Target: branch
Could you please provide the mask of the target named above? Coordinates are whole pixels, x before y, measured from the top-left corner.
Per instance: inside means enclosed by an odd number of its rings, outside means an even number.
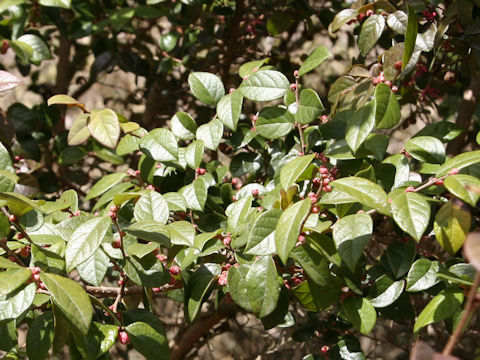
[[[86,292],[99,298],[117,297],[119,293],[120,287],[109,287],[99,286],[101,287],[87,285],[83,287]],[[123,296],[136,295],[142,295],[144,287],[137,285],[129,287],[125,287],[123,290]],[[164,285],[160,287],[160,293],[180,288],[183,286],[181,282],[179,282],[172,285],[168,284]]]
[[[229,75],[231,65],[237,48],[238,40],[238,35],[244,7],[244,0],[235,0],[235,10],[234,15],[232,20],[230,36],[226,45],[226,51],[224,57],[223,64],[222,77],[222,81],[225,85],[227,83],[227,79]]]

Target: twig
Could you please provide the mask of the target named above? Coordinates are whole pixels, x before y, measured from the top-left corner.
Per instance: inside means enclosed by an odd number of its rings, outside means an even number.
[[[458,339],[467,323],[470,316],[476,309],[479,305],[478,303],[474,303],[475,296],[478,288],[480,284],[480,272],[477,271],[475,275],[474,282],[470,289],[467,300],[466,306],[461,318],[454,332],[449,339],[447,344],[444,349],[442,355],[450,355],[458,340]]]
[[[2,240],[0,240],[0,247],[9,255],[7,256],[14,257],[18,263],[23,265],[24,264],[22,260],[18,257],[16,253],[11,250],[8,246],[7,243]]]

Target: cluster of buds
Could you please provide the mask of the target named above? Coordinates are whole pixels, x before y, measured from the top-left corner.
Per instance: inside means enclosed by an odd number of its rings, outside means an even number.
[[[303,231],[298,237],[297,242],[295,246],[298,247],[303,245],[306,241],[306,235]]]
[[[425,101],[426,97],[431,97],[436,99],[440,98],[439,92],[437,89],[431,88],[431,87],[427,85],[427,87],[421,91],[421,93],[419,99],[421,101]]]
[[[116,219],[117,217],[117,215],[119,210],[118,206],[114,205],[112,205],[112,207],[111,205],[109,209],[108,216],[109,216],[113,219]]]
[[[230,233],[227,233],[226,236],[222,237],[222,241],[225,246],[228,247],[229,247],[232,240],[231,235]]]
[[[370,9],[363,13],[359,13],[356,18],[352,19],[347,22],[347,25],[349,25],[357,22],[357,20],[360,24],[366,17],[369,17],[375,14],[376,13],[372,10]]]
[[[130,342],[130,340],[129,335],[124,331],[122,330],[118,332],[118,338],[121,344],[126,345]]]
[[[134,178],[135,178],[140,175],[140,170],[134,170],[129,168],[129,169],[126,170],[126,174],[131,177]]]
[[[421,12],[425,20],[428,21],[432,21],[436,19],[437,13],[434,11],[430,11],[426,10]]]
[[[123,238],[126,234],[122,231],[118,232],[120,233],[115,233],[114,238],[114,240],[111,245],[112,245],[113,248],[117,249],[121,248],[122,244],[122,240]]]
[[[241,189],[242,185],[239,181],[239,179],[235,177],[233,179],[232,177],[231,183],[232,187],[233,187],[237,190]]]
[[[179,266],[175,264],[173,265],[169,268],[169,271],[172,276],[176,276],[179,275],[181,270]]]
[[[428,72],[428,70],[426,66],[420,63],[419,62],[416,66],[415,72],[413,74],[410,80],[406,80],[404,83],[404,86],[409,87],[410,87],[416,82],[417,78],[421,77],[422,76],[426,73]]]
[[[217,281],[220,286],[224,286],[227,285],[228,271],[232,264],[228,263],[225,263],[222,267],[222,271]]]
[[[41,281],[40,276],[41,268],[37,266],[37,267],[30,268],[31,274],[31,276],[30,281],[36,283],[38,288],[44,290],[46,290],[46,288],[45,284]]]
[[[325,166],[326,165],[321,165],[318,170],[318,174],[320,175],[312,180],[314,188],[319,188],[321,184],[322,186],[322,190],[325,192],[331,192],[332,190],[331,186],[329,184],[330,182],[335,180],[339,173],[339,171],[338,167],[334,166],[330,169]]]
[[[382,72],[377,76],[372,78],[372,83],[373,85],[377,85],[381,83],[383,83],[390,87],[392,90],[392,91],[396,93],[398,91],[398,87],[392,84],[393,83],[389,80],[386,80],[384,74],[384,72]],[[400,63],[400,70],[401,68],[401,62],[396,62],[395,65],[395,67],[398,71],[398,66],[397,68],[398,63]]]
[[[206,169],[204,168],[197,168],[195,171],[197,176],[202,175],[204,175],[206,173]]]
[[[251,192],[252,196],[256,198],[257,197],[259,196],[259,190],[257,189],[253,189]]]

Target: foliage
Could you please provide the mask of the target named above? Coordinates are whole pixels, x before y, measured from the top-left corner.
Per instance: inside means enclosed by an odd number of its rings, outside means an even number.
[[[373,332],[377,323],[388,319],[406,326],[412,339],[425,336],[425,326],[443,321],[457,329],[456,342],[468,316],[477,308],[476,291],[479,284],[477,235],[468,234],[479,227],[480,150],[476,150],[479,135],[469,130],[476,109],[459,108],[457,123],[448,121],[455,99],[478,86],[478,4],[467,2],[472,10],[467,15],[458,1],[442,9],[442,14],[422,3],[357,2],[325,19],[323,11],[317,16],[332,35],[354,22],[359,56],[343,75],[327,83],[328,94],[306,86],[308,76],[333,60],[336,51],[320,45],[297,62],[281,61],[278,47],[269,58],[246,57],[248,61],[235,68],[236,55],[227,49],[221,58],[217,53],[218,32],[226,32],[228,45],[248,48],[267,35],[280,37],[305,19],[311,32],[314,10],[307,2],[290,3],[291,13],[259,3],[258,8],[269,15],[267,20],[252,19],[243,2],[157,1],[100,5],[89,1],[5,0],[0,6],[3,54],[11,47],[21,73],[32,77],[31,90],[42,92],[35,66],[52,58],[56,40],[61,42],[56,52],[61,62],[61,44],[76,48],[76,61],[91,50],[78,39],[94,38],[91,49],[95,56],[89,76],[77,91],[67,91],[77,68],[66,69],[55,89],[43,90],[45,101],[31,109],[20,103],[12,103],[4,117],[0,148],[0,247],[0,349],[14,358],[42,359],[59,352],[66,343],[73,358],[106,359],[116,341],[132,347],[148,359],[178,358],[181,350],[169,348],[167,334],[155,308],[155,298],[164,295],[182,303],[186,324],[200,321],[203,303],[210,302],[223,317],[244,311],[259,317],[265,329],[296,326],[293,338],[301,342],[317,336],[325,346],[304,358],[365,358],[358,339]],[[147,107],[160,81],[170,81],[168,91],[189,84],[190,95],[166,94],[183,98],[181,111],[173,110],[168,126],[158,127],[151,118],[128,118],[112,107],[91,108],[79,98],[104,73],[118,67],[148,80]],[[404,132],[400,150],[394,150],[391,132],[414,124],[419,117],[428,120],[410,135]],[[153,40],[149,30],[160,17],[166,17],[174,29]],[[23,81],[6,71],[0,71],[0,91],[10,91]],[[102,163],[108,165],[96,181],[79,176]],[[294,306],[309,311],[311,321],[296,324]],[[28,325],[26,346],[17,344],[17,330],[23,323]],[[200,49],[207,49],[210,67],[201,64]],[[63,122],[65,113],[75,118],[68,130]],[[442,119],[432,122],[432,109],[437,109]],[[460,252],[468,236],[467,259]],[[239,28],[241,16],[249,20],[244,30]],[[122,45],[121,34],[132,37]]]

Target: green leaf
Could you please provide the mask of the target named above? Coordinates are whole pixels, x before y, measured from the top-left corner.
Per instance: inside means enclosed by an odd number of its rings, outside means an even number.
[[[139,146],[141,151],[151,158],[157,161],[173,161],[178,160],[178,148],[177,141],[173,133],[166,129],[158,128],[151,131],[140,140]]]
[[[418,24],[417,17],[414,10],[411,6],[407,5],[408,11],[408,16],[406,29],[405,40],[405,48],[403,53],[402,62],[402,70],[404,70],[410,60],[415,49],[415,45],[418,31]]]
[[[445,150],[441,141],[434,137],[428,136],[420,136],[409,139],[405,145],[405,150],[414,158],[420,161],[425,162],[432,163],[436,163],[440,164],[444,162],[445,158]]]
[[[100,286],[104,278],[107,271],[110,260],[102,249],[97,249],[92,256],[82,263],[77,265],[77,269],[80,276],[84,281],[92,285],[96,286]]]
[[[373,230],[373,222],[369,214],[363,213],[358,213],[360,214],[349,215],[337,221],[333,229],[333,238],[339,254],[342,259],[352,272],[354,272],[355,267],[371,237]]]
[[[406,291],[412,292],[416,292],[426,290],[434,285],[440,281],[437,278],[437,273],[439,269],[439,263],[436,261],[431,261],[427,259],[423,258],[415,261],[408,272],[407,279],[406,287]]]
[[[162,224],[166,224],[169,217],[169,213],[168,204],[165,199],[163,199],[162,195],[155,191],[148,191],[141,195],[141,196],[136,203],[134,209],[134,216],[137,221],[152,220]]]
[[[279,219],[282,214],[282,211],[278,209],[270,209],[259,216],[254,222],[246,244],[245,251],[246,254],[259,255],[270,255],[276,253],[275,240],[275,234],[274,232]]]
[[[375,14],[367,18],[364,22],[361,29],[358,40],[358,46],[361,55],[366,56],[376,43],[382,34],[384,30],[385,26],[385,20],[383,15]]]
[[[43,212],[43,210],[36,202],[31,200],[25,196],[18,193],[12,192],[0,192],[0,200],[6,201],[9,208],[10,213],[15,215],[19,217],[27,213],[33,209]]]
[[[170,192],[168,193],[163,194],[163,198],[167,201],[168,205],[170,211],[181,211],[185,212],[186,210],[186,204],[185,200],[181,194],[174,192]]]
[[[295,21],[290,13],[284,12],[275,12],[268,17],[267,21],[266,26],[268,33],[272,36],[278,35],[287,30],[292,26]]]
[[[9,152],[0,141],[0,170],[10,174],[14,175],[14,170],[10,156]],[[10,175],[7,175],[2,172],[2,176],[0,176],[0,192],[10,192],[14,190],[15,185],[15,181],[13,181]]]
[[[357,84],[355,80],[352,76],[341,76],[332,84],[328,93],[328,101],[333,104],[336,103],[347,89],[354,88]],[[349,112],[345,113],[349,114]]]
[[[374,128],[375,124],[375,102],[371,101],[370,103],[366,105],[355,111],[351,119],[348,121],[346,129],[345,139],[350,148],[355,153],[366,139],[371,132]]]
[[[335,15],[333,21],[329,24],[328,29],[329,35],[333,37],[333,33],[335,32],[342,26],[351,20],[356,18],[358,14],[358,11],[354,9],[343,9]]]
[[[458,174],[454,175],[447,176],[444,182],[445,187],[454,195],[464,201],[473,206],[475,206],[480,196],[478,189],[480,189],[480,180],[472,176],[463,174]]]
[[[170,356],[168,344],[165,333],[163,329],[160,330],[153,327],[149,324],[145,322],[138,321],[130,324],[124,328],[128,334],[135,349],[148,360],[168,360]]]
[[[436,238],[440,244],[449,254],[453,255],[461,248],[470,229],[471,221],[471,214],[462,203],[458,201],[451,200],[444,204],[436,214],[434,224],[434,229]]]
[[[30,269],[24,268],[7,270],[0,273],[0,297],[7,295],[11,293],[20,287],[30,279],[32,274]]]
[[[20,5],[24,3],[26,1],[24,0],[3,0],[0,4],[0,14],[11,7],[16,5]]]
[[[287,109],[279,107],[265,107],[259,112],[257,122],[256,120],[255,126],[257,133],[268,139],[276,139],[288,135],[293,128],[294,124],[294,117]]]
[[[179,192],[185,199],[188,208],[192,210],[196,210],[203,211],[207,197],[207,187],[205,183],[201,177],[199,177],[190,184],[186,186],[179,190]]]
[[[480,150],[472,151],[463,153],[456,156],[452,158],[447,160],[437,171],[435,175],[437,178],[448,174],[452,169],[456,169],[460,170],[461,169],[480,162]]]
[[[101,244],[106,233],[110,229],[111,223],[111,219],[107,216],[102,216],[104,217],[95,218],[80,225],[72,234],[67,244],[65,251],[65,257],[67,272],[69,272],[77,266],[87,260],[91,256],[92,256]]]
[[[215,106],[219,101],[225,94],[225,90],[222,81],[215,75],[210,73],[204,72],[195,72],[189,74],[188,80],[191,90],[194,96],[201,101],[208,105]]]
[[[196,230],[190,222],[184,221],[176,221],[169,224],[167,228],[170,234],[172,244],[179,245],[185,245],[191,247],[194,245],[194,239],[196,234]]]
[[[102,109],[100,110],[93,110],[90,115],[90,120],[87,126],[93,138],[103,145],[111,149],[115,149],[119,139],[120,135],[120,127],[118,117],[114,111],[110,109]]]
[[[243,81],[239,89],[245,98],[255,101],[271,101],[283,97],[289,90],[290,84],[287,78],[281,72],[273,70],[265,70],[263,71],[258,71]]]
[[[404,285],[404,280],[395,281],[391,279],[388,275],[383,275],[378,278],[372,286],[369,291],[370,302],[374,307],[379,308],[387,307],[393,303],[399,298],[403,291]]]
[[[13,262],[5,258],[0,256],[0,269],[21,269],[22,267],[16,263]]]
[[[54,303],[61,311],[62,313],[73,326],[84,335],[86,335],[90,326],[93,312],[91,304],[88,296],[81,286],[77,282],[59,275],[45,273],[41,273],[40,276],[42,281],[51,295]]]
[[[366,206],[374,209],[385,215],[390,215],[390,212],[388,204],[387,195],[383,189],[378,185],[366,179],[357,177],[346,177],[333,181],[330,185],[337,190],[344,194],[351,199]]]
[[[454,123],[447,121],[440,121],[428,125],[418,132],[415,136],[431,136],[435,137],[444,143],[452,140],[459,136],[462,132],[463,128]]]
[[[398,241],[394,241],[389,245],[384,253],[381,258],[381,263],[383,267],[390,271],[393,275],[395,279],[397,279],[405,274],[410,268],[414,260],[416,252],[416,246],[414,241],[409,241],[405,243]]]
[[[52,312],[44,312],[36,317],[29,326],[29,327],[26,339],[26,348],[29,359],[34,360],[43,360],[48,358],[48,352],[53,342],[54,332],[54,320]]]
[[[407,27],[408,17],[406,13],[400,10],[398,10],[388,15],[387,20],[387,25],[398,34],[405,35],[407,30]]]
[[[308,276],[316,285],[321,286],[326,286],[331,277],[329,269],[329,263],[325,257],[318,251],[307,243],[297,247],[291,252],[292,256],[300,265],[304,270]]]
[[[314,50],[303,63],[298,71],[298,76],[301,76],[309,72],[314,69],[322,63],[326,59],[332,55],[325,46],[321,45]]]
[[[221,273],[222,269],[219,264],[211,263],[203,264],[191,274],[186,287],[186,308],[187,322],[194,322],[199,314],[202,304],[209,290],[214,283],[216,279]]]
[[[86,337],[74,331],[73,333],[76,345],[83,358],[88,359],[95,359],[108,352],[109,349],[115,344],[118,335],[119,327],[115,325],[101,324],[94,321]]]
[[[152,241],[170,247],[170,233],[167,227],[164,225],[155,221],[148,220],[144,221],[137,222],[131,225],[127,228],[125,230],[127,233],[147,241]]]
[[[196,136],[198,140],[203,140],[204,144],[206,148],[212,150],[216,150],[220,142],[223,135],[223,125],[221,121],[215,118],[208,123],[201,126],[197,129]]]
[[[410,168],[409,163],[407,157],[402,154],[395,154],[383,160],[383,163],[388,164],[392,164],[396,169],[393,187],[391,188],[395,189],[403,185],[407,181],[409,180],[410,172]]]
[[[141,138],[147,134],[147,130],[141,128],[130,134],[125,134],[119,142],[117,146],[116,151],[117,155],[121,156],[126,155],[132,153],[137,150],[139,150],[139,145]]]
[[[49,98],[47,101],[48,106],[50,106],[54,104],[73,105],[77,105],[84,106],[84,104],[83,104],[77,100],[67,95],[61,94],[57,95],[55,95]]]
[[[108,175],[101,178],[90,190],[85,199],[88,200],[95,198],[101,195],[111,188],[118,184],[128,176],[124,173],[113,173]]]
[[[65,262],[62,256],[61,256],[55,252],[43,248],[32,243],[31,247],[32,261],[34,265],[40,267],[44,271],[59,274],[63,274],[65,269]],[[63,250],[63,242],[62,244],[62,252]]]
[[[131,256],[134,256],[140,259],[150,254],[156,250],[158,250],[158,244],[152,242],[147,244],[140,243],[136,243],[129,245],[126,249],[126,253]]]
[[[321,287],[310,281],[304,281],[292,289],[292,291],[304,308],[309,311],[318,312],[326,309],[338,301],[338,299],[341,293],[341,289],[343,282],[337,277],[331,277],[327,283],[327,285]]]
[[[430,324],[450,318],[459,310],[463,302],[463,291],[459,288],[448,288],[441,292],[431,300],[418,316],[414,326],[414,333],[418,333],[421,328]]]
[[[236,132],[238,122],[240,117],[243,103],[243,97],[240,91],[235,90],[231,93],[226,95],[218,102],[217,107],[217,115],[221,122],[226,126],[232,130]]]
[[[413,237],[418,242],[419,242],[428,225],[430,218],[430,205],[422,195],[412,192],[406,192],[402,189],[397,190],[391,195],[392,201],[391,205],[393,217],[395,221],[401,229]]]
[[[26,66],[33,55],[33,48],[29,45],[23,42],[11,41],[10,46],[14,51],[16,55],[21,61]]]
[[[375,127],[379,129],[388,129],[393,127],[398,124],[401,117],[400,111],[400,107],[397,100],[395,95],[390,88],[390,87],[385,84],[381,83],[376,86],[374,95],[375,101]]]
[[[264,59],[247,62],[241,65],[238,73],[241,78],[246,78],[244,77],[249,76],[256,72],[260,67],[266,63],[268,63],[270,59],[266,58]]]
[[[197,140],[189,144],[185,152],[185,159],[187,163],[187,164],[191,169],[195,169],[199,168],[201,163],[204,151],[204,142],[201,140]]]
[[[39,0],[39,4],[43,6],[52,7],[59,7],[67,9],[70,9],[71,5],[71,0]]]
[[[185,112],[178,112],[171,118],[171,129],[174,135],[183,140],[193,140],[198,127],[195,121],[191,116],[191,115]]]
[[[122,195],[126,194],[124,192],[134,186],[134,184],[130,182],[123,182],[114,186],[105,192],[96,203],[92,210],[93,211],[95,211],[101,208],[105,205],[109,203],[114,199],[115,195],[116,195],[120,194]],[[138,196],[141,194],[137,194]]]
[[[20,316],[30,307],[34,300],[36,293],[36,284],[32,283],[18,289],[14,292],[7,296],[0,299],[0,321],[18,318]]]
[[[277,253],[284,264],[286,264],[290,253],[293,249],[296,243],[301,230],[302,225],[304,221],[310,213],[311,205],[310,198],[297,202],[285,210],[278,221],[275,231],[275,241]]]
[[[22,83],[24,82],[14,75],[6,71],[0,70],[0,92],[2,92],[14,89],[18,86],[24,84]]]
[[[225,214],[228,218],[227,219],[228,228],[231,229],[234,234],[241,226],[245,224],[250,211],[253,198],[252,195],[250,195],[230,204],[225,210]]]
[[[349,298],[344,301],[341,306],[341,310],[349,322],[353,325],[355,329],[362,333],[366,335],[372,331],[375,325],[377,316],[375,309],[369,300],[365,298],[357,297],[352,297],[354,298]]]
[[[122,263],[124,263],[123,268],[128,278],[137,284],[146,287],[159,287],[169,282],[171,277],[170,273],[166,271],[163,265],[156,257],[154,253],[149,253],[149,254],[140,258],[133,256],[126,257]]]
[[[251,311],[257,316],[261,318],[267,316],[275,310],[280,292],[277,272],[275,264],[271,256],[258,257],[252,265],[241,265],[239,268],[235,267],[230,268],[228,274],[228,289],[234,301],[247,310]]]
[[[86,142],[90,136],[90,131],[87,126],[87,122],[90,115],[82,113],[77,117],[69,131],[67,141],[70,146],[75,146],[80,145]]]
[[[41,37],[31,34],[25,34],[16,39],[15,43],[21,43],[26,44],[32,48],[33,52],[29,60],[32,64],[39,65],[43,60],[47,60],[52,58],[49,48],[45,42]]]
[[[160,47],[162,51],[169,52],[173,50],[177,44],[179,38],[179,34],[177,33],[168,33],[163,35],[162,35],[158,41]]]
[[[324,110],[324,107],[318,95],[314,90],[308,89],[303,89],[300,94],[298,107],[295,114],[295,121],[301,124],[307,124],[313,122],[317,117],[321,115]]]
[[[280,183],[283,189],[286,190],[296,182],[296,181],[310,164],[313,160],[315,156],[314,154],[309,154],[311,155],[301,156],[296,158],[290,161],[280,169]]]

